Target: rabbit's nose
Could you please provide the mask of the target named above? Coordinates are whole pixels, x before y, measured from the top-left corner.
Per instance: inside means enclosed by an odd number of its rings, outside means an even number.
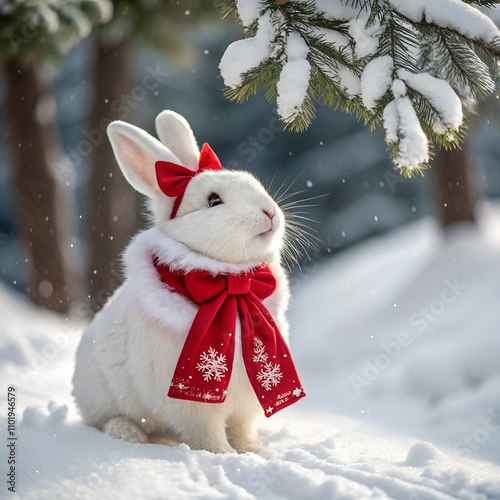
[[[263,211],[266,216],[272,221],[275,215],[275,212],[273,211],[268,210],[264,209]]]

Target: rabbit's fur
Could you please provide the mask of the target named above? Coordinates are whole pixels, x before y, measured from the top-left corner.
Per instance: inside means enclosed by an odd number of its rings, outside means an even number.
[[[185,339],[197,310],[196,306],[161,283],[152,264],[152,252],[163,263],[175,269],[203,269],[215,274],[245,272],[263,263],[268,263],[277,281],[276,293],[264,301],[286,339],[288,330],[285,318],[289,295],[287,278],[280,264],[280,250],[283,243],[284,219],[282,212],[258,181],[248,173],[237,171],[205,171],[194,176],[188,185],[176,216],[170,220],[174,200],[161,192],[156,181],[154,164],[158,160],[170,161],[197,171],[199,152],[193,134],[186,120],[174,112],[164,111],[157,117],[156,126],[161,143],[142,130],[123,122],[113,122],[108,128],[108,134],[121,169],[132,186],[149,198],[154,225],[134,238],[123,255],[127,279],[85,331],[77,352],[73,394],[85,423],[99,428],[113,437],[132,442],[186,443],[192,448],[221,453],[232,451],[258,451],[260,444],[254,433],[254,420],[262,411],[247,376],[241,354],[239,319],[236,326],[236,347],[233,369],[226,400],[218,405],[168,398],[167,391]],[[223,205],[207,208],[207,197],[216,192],[223,200]]]

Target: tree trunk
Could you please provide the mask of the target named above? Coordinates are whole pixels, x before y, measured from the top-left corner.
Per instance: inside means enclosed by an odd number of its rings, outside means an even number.
[[[5,64],[4,71],[6,80],[7,104],[7,115],[14,170],[13,175],[17,200],[19,237],[27,252],[29,267],[29,278],[28,295],[33,302],[49,309],[64,313],[68,311],[74,291],[69,288],[70,273],[66,266],[62,244],[63,239],[62,234],[65,229],[61,227],[61,215],[67,215],[67,210],[61,206],[57,183],[51,165],[51,147],[46,140],[49,135],[55,136],[53,121],[42,116],[41,104],[49,102],[52,98],[38,74],[34,63],[12,59]]]
[[[439,149],[434,159],[432,166],[433,195],[437,219],[444,230],[455,224],[461,222],[475,223],[476,219],[475,209],[478,193],[475,180],[473,164],[467,143],[463,142],[461,150],[457,148],[450,150]]]
[[[126,118],[131,109],[123,104],[122,96],[130,94],[132,85],[129,64],[130,46],[127,40],[111,46],[104,46],[97,38],[93,70],[94,102],[90,119],[90,131],[87,136],[94,146],[91,157],[91,171],[87,199],[87,223],[89,234],[88,280],[89,284],[90,308],[94,311],[99,310],[121,281],[120,264],[120,256],[126,243],[137,230],[138,223],[136,193],[128,184],[118,167],[111,147],[106,134],[106,127],[111,121]]]

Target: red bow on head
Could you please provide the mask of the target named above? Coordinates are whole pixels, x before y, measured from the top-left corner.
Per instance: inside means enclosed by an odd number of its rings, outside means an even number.
[[[157,161],[155,164],[156,175],[158,184],[162,192],[170,197],[176,197],[170,219],[174,218],[177,212],[188,184],[193,177],[204,170],[222,170],[223,168],[219,159],[208,143],[204,143],[201,150],[199,161],[198,170],[194,171],[180,165],[166,161]]]
[[[275,293],[276,281],[268,266],[261,267],[239,275],[220,274],[215,276],[206,271],[194,271],[172,270],[166,265],[160,264],[155,257],[153,261],[162,281],[173,290],[199,305],[198,310],[186,339],[174,372],[168,395],[173,398],[209,403],[223,403],[231,377],[236,341],[235,337],[236,321],[239,316],[241,327],[241,345],[243,360],[250,383],[267,417],[293,403],[305,395],[288,348],[277,326],[262,300]]]

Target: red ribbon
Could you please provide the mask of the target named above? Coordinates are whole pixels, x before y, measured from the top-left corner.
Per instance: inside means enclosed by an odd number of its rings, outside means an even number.
[[[192,271],[172,270],[166,265],[159,264],[156,257],[153,261],[162,281],[173,290],[200,306],[187,336],[174,373],[168,395],[173,398],[209,403],[223,403],[231,377],[235,348],[236,317],[240,318],[242,354],[247,374],[256,395],[267,417],[292,404],[305,395],[288,348],[270,313],[262,303],[263,299],[272,295],[276,287],[276,280],[267,265],[239,275],[220,274],[215,276],[206,271]]]
[[[203,171],[208,170],[222,170],[223,168],[219,159],[208,143],[204,143],[201,150],[199,160],[198,170],[194,171],[172,162],[164,161],[157,161],[155,164],[156,175],[158,184],[162,192],[170,197],[176,197],[170,219],[174,218],[177,212],[188,184],[194,176]]]

